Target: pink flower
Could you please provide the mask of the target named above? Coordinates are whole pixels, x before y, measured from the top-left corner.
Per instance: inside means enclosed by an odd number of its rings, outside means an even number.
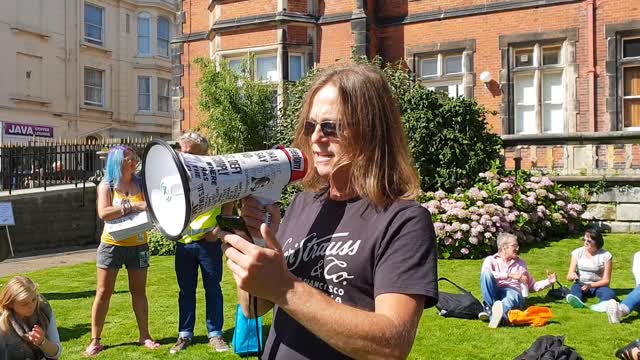
[[[470,236],[472,237],[469,237],[469,243],[475,245],[477,245],[479,242],[478,238],[474,236]]]
[[[448,237],[444,239],[445,246],[446,245],[448,246],[452,244],[453,240],[450,238]]]
[[[465,247],[460,250],[463,255],[465,255],[469,254],[470,250],[467,248]]]
[[[458,231],[459,232],[456,232],[453,236],[453,238],[459,240],[457,239],[461,239],[463,238],[463,234],[462,233]]]

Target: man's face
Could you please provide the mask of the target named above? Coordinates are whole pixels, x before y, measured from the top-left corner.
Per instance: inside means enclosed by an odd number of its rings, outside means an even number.
[[[514,259],[518,257],[519,246],[517,242],[518,241],[510,241],[504,245],[504,250],[505,256],[507,260]]]
[[[336,87],[332,85],[326,85],[318,91],[313,100],[312,106],[310,110],[309,117],[306,121],[316,125],[310,137],[311,148],[313,153],[314,166],[321,177],[328,178],[331,174],[335,160],[341,153],[339,138],[328,136],[322,131],[321,123],[332,123],[337,124],[339,115],[339,104],[338,91]]]

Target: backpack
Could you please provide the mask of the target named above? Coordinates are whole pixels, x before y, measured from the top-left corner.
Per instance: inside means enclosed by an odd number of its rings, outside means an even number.
[[[582,357],[572,348],[564,344],[564,336],[559,336],[545,335],[537,338],[531,346],[531,347],[514,359],[515,360],[582,360]]]
[[[447,278],[442,277],[438,279],[438,282],[444,280],[456,287],[462,293],[453,293],[439,292],[438,302],[435,306],[439,310],[439,314],[444,317],[453,317],[467,319],[477,319],[480,312],[483,311],[483,307],[479,300],[477,299],[468,291]]]

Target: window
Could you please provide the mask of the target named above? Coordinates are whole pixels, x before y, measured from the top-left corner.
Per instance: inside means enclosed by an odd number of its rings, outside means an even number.
[[[87,105],[102,107],[104,104],[104,71],[90,68],[84,68],[84,104]]]
[[[85,35],[85,42],[103,46],[103,20],[104,9],[93,5],[86,2],[84,7]]]
[[[169,55],[169,51],[170,29],[170,22],[166,18],[160,17],[157,23],[157,47],[158,55],[166,57],[170,56]]]
[[[442,92],[453,98],[453,97],[464,96],[464,90],[463,81],[464,77],[463,56],[461,52],[446,53],[429,54],[419,57],[418,64],[419,78],[422,83],[427,89],[438,92]]]
[[[150,77],[146,76],[138,76],[138,111],[151,111],[151,92]]]
[[[242,74],[242,63],[243,59],[232,59],[228,60],[228,68],[232,70],[238,74]]]
[[[623,65],[622,69],[623,85],[622,94],[624,127],[628,129],[640,130],[640,60],[640,38],[622,39],[622,59]]]
[[[557,44],[551,45],[534,44],[533,46],[513,49],[512,67],[514,88],[514,111],[515,125],[514,130],[516,134],[557,133],[565,132],[565,114],[564,105],[565,101],[564,70],[562,55],[562,46]]]
[[[158,96],[157,100],[158,104],[158,112],[169,112],[170,102],[170,80],[158,78],[158,85],[157,83],[158,91]]]
[[[301,54],[289,54],[289,81],[297,81],[301,79],[304,74],[303,57]]]
[[[150,15],[146,13],[141,13],[138,17],[137,21],[138,41],[138,54],[143,56],[147,56],[151,54],[150,33]]]
[[[274,56],[266,56],[256,57],[256,78],[259,80],[268,81],[270,82],[279,81],[277,62],[277,56],[273,55]]]

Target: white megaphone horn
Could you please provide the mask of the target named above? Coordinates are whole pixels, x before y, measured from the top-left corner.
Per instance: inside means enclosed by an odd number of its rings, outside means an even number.
[[[145,148],[142,164],[143,189],[151,219],[165,237],[172,240],[180,239],[185,228],[198,216],[220,205],[252,195],[260,199],[267,199],[273,202],[279,199],[283,188],[289,183],[303,179],[308,169],[308,161],[299,149],[279,146],[269,150],[212,156],[202,156],[176,152],[166,142],[159,140],[153,140]]]

